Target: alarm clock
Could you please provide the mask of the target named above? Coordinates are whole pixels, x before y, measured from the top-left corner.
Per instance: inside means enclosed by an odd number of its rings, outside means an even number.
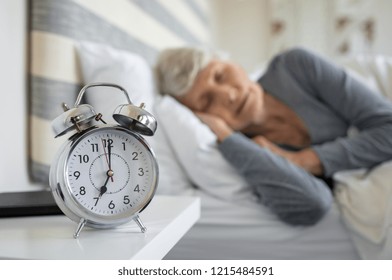
[[[80,90],[73,108],[69,108],[63,103],[64,112],[51,122],[55,137],[74,132],[66,141],[56,155],[50,168],[49,182],[54,199],[64,214],[78,225],[73,237],[77,239],[84,226],[103,229],[117,226],[134,220],[143,233],[146,229],[138,214],[145,209],[154,196],[157,187],[159,171],[157,161],[153,151],[142,135],[151,136],[156,132],[157,122],[153,115],[146,111],[144,103],[139,106],[132,104],[129,95],[125,89],[115,84],[105,83],[93,83],[85,86]],[[80,104],[87,89],[92,87],[111,87],[117,89],[126,96],[127,104],[121,104],[114,110],[113,118],[117,124],[108,124],[100,113],[96,113],[93,107],[88,104]]]

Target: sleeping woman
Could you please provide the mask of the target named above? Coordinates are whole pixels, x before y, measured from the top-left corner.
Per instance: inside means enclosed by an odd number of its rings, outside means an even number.
[[[255,82],[251,81],[245,71],[238,65],[232,62],[220,59],[209,52],[195,48],[177,48],[164,50],[160,55],[156,67],[156,73],[160,92],[174,97],[180,102],[191,109],[217,136],[219,150],[226,159],[245,179],[263,204],[270,208],[282,221],[294,225],[312,225],[318,222],[330,208],[333,198],[330,184],[333,174],[337,171],[360,168],[369,168],[392,158],[392,104],[350,76],[342,69],[313,53],[303,49],[293,49],[276,56],[270,63],[265,73]],[[353,127],[358,131],[355,136],[348,136],[348,130]]]

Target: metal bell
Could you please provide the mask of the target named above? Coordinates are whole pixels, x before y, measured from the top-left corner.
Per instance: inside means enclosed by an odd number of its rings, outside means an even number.
[[[138,133],[149,136],[153,136],[157,128],[157,122],[154,116],[145,110],[144,109],[145,106],[143,102],[140,106],[136,106],[132,104],[124,104],[117,107],[113,113],[113,117],[120,125]]]
[[[52,123],[52,127],[56,136],[57,137],[75,129],[79,131],[83,130],[89,122],[94,119],[99,120],[100,116],[96,113],[91,105],[85,104],[80,104],[85,93],[88,88],[103,86],[117,88],[123,92],[128,102],[128,104],[121,105],[116,108],[113,114],[113,118],[122,126],[141,134],[149,136],[154,135],[157,128],[157,122],[153,115],[143,109],[145,106],[143,102],[139,107],[132,104],[129,95],[125,89],[115,84],[107,83],[93,83],[85,86],[80,90],[75,103],[74,108],[65,107],[65,112],[55,119]]]
[[[70,109],[63,103],[65,112],[52,121],[52,128],[55,134],[55,138],[61,136],[70,131],[75,130],[81,131],[83,126],[93,120],[97,115],[92,106],[87,104],[83,104],[78,106]]]

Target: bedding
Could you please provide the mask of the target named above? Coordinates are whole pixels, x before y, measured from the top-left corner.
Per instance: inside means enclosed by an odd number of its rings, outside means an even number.
[[[203,191],[212,196],[236,203],[245,202],[245,203],[254,198],[251,190],[247,185],[245,181],[223,157],[217,148],[216,141],[216,137],[207,126],[202,123],[188,108],[182,105],[170,96],[164,96],[159,101],[155,109],[157,117],[166,136],[178,160],[193,184]]]
[[[217,149],[215,135],[187,108],[168,95],[155,100],[155,108],[156,116],[178,161],[184,169],[190,181],[187,193],[201,197],[202,205],[201,219],[197,224],[174,248],[165,258],[170,259],[184,258],[195,259],[357,259],[358,256],[335,205],[328,213],[319,224],[313,227],[295,227],[289,226],[280,221],[265,207],[258,202],[247,184],[225,160]]]
[[[391,181],[392,161],[387,161],[369,170],[363,169],[339,172],[334,175],[335,193],[336,201],[338,206],[344,223],[348,229],[351,237],[362,259],[392,259],[392,186]],[[373,89],[374,93],[382,95],[392,101],[392,57],[380,56],[360,56],[353,58],[347,58],[340,61],[341,65],[352,75]]]
[[[199,193],[202,203],[201,219],[179,242],[166,256],[165,259],[245,259],[266,260],[270,259],[297,260],[349,260],[360,259],[345,226],[341,221],[338,209],[334,206],[317,225],[305,228],[301,227],[291,227],[277,220],[275,216],[270,213],[264,208],[260,209],[260,205],[256,205],[251,202],[247,205],[239,205],[216,199],[203,193]]]
[[[337,173],[334,178],[336,188],[335,195],[342,217],[350,232],[350,235],[356,246],[362,259],[392,259],[392,177],[391,173],[392,167],[392,161],[388,161],[370,170],[362,169],[351,171],[346,171]]]

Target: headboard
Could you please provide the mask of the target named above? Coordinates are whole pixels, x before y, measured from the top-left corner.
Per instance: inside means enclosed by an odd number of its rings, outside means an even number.
[[[80,40],[106,44],[112,47],[137,53],[146,59],[152,66],[159,51],[167,47],[178,46],[187,44],[202,45],[209,45],[210,39],[208,20],[209,16],[209,5],[207,0],[105,0],[30,0],[30,28],[29,117],[29,146],[30,174],[33,181],[47,185],[49,169],[52,158],[61,143],[54,140],[50,122],[62,112],[61,103],[74,104],[76,95],[82,86],[81,71],[75,47]]]

